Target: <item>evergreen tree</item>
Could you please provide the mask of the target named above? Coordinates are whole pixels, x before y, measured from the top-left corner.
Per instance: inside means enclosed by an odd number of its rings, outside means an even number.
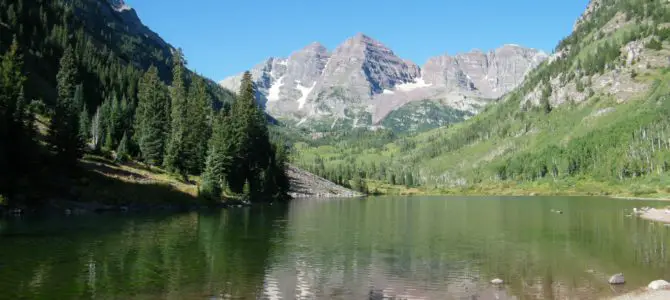
[[[276,194],[270,195],[281,200],[286,200],[290,197],[288,195],[290,191],[290,181],[289,177],[287,173],[288,155],[285,144],[281,141],[276,147],[276,157],[274,167],[274,173],[270,175],[274,176],[274,183],[276,186]]]
[[[194,174],[200,174],[205,164],[205,160],[207,155],[207,145],[210,135],[209,117],[211,113],[211,101],[207,93],[205,81],[198,77],[194,81],[190,89],[187,106],[187,115],[186,120],[187,124],[184,138],[184,142],[186,149],[186,159],[185,164],[189,173]]]
[[[213,131],[209,143],[209,148],[204,171],[202,178],[201,196],[207,199],[215,201],[219,200],[222,192],[227,187],[227,178],[231,171],[233,160],[234,148],[229,120],[229,117],[224,110],[215,115],[213,122]]]
[[[103,138],[104,134],[102,118],[102,107],[99,105],[91,121],[90,132],[91,142],[93,146],[94,150],[99,151],[102,147]]]
[[[119,135],[121,128],[123,114],[120,102],[119,101],[115,94],[111,98],[111,99],[108,103],[108,112],[109,112],[107,120],[107,135],[110,139],[105,141],[105,144],[109,151],[114,150],[117,145],[120,138]]]
[[[78,73],[72,48],[68,47],[65,51],[60,62],[60,69],[57,76],[57,85],[58,95],[49,130],[49,140],[54,149],[59,157],[58,161],[66,165],[70,166],[74,165],[81,154],[82,143],[79,133],[78,115],[81,109],[75,99],[75,92],[78,81]]]
[[[256,102],[255,95],[256,93],[251,74],[247,71],[244,75],[242,81],[239,96],[232,108],[232,115],[234,116],[233,127],[233,137],[235,145],[234,166],[235,173],[239,175],[229,180],[231,189],[236,192],[240,192],[244,184],[248,183],[252,199],[257,199],[262,191],[262,181],[261,174],[267,167],[270,162],[270,155],[272,155],[266,123],[265,115]]]
[[[542,110],[547,114],[551,112],[552,111],[552,107],[550,103],[550,99],[549,99],[552,93],[552,88],[550,83],[546,81],[544,89],[543,87],[540,101]]]
[[[167,144],[167,149],[164,164],[168,171],[179,175],[183,178],[186,178],[186,150],[184,142],[185,132],[187,103],[186,98],[185,67],[185,63],[181,49],[174,54],[173,79],[171,93],[171,118],[170,135]]]
[[[124,133],[117,149],[116,154],[116,161],[121,162],[126,162],[129,156],[129,147],[128,142],[127,133]]]
[[[16,38],[8,50],[2,57],[0,61],[0,194],[13,196],[17,181],[26,174],[27,166],[31,160],[34,146],[32,124],[33,117],[28,108],[24,95],[23,85],[26,80],[22,73],[23,63],[17,41]]]
[[[158,71],[156,67],[152,66],[144,75],[140,81],[138,95],[139,102],[136,111],[134,128],[137,142],[140,148],[141,156],[146,163],[153,165],[162,165],[165,151],[165,144],[167,139],[169,122],[167,113],[168,99],[166,88],[160,80],[158,76]]]
[[[89,117],[88,110],[87,106],[83,98],[83,89],[81,85],[78,85],[75,94],[75,98],[77,103],[82,103],[82,108],[79,114],[79,132],[80,138],[86,145],[90,139],[91,129],[91,121]]]
[[[112,133],[113,131],[112,126],[111,126],[108,124],[105,131],[104,148],[108,151],[112,151],[114,147],[114,145]]]

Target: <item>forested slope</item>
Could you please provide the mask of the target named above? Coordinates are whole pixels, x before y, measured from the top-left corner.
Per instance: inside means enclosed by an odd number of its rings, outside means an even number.
[[[98,178],[80,159],[86,155],[105,156],[121,164],[132,160],[141,162],[144,168],[170,174],[174,179],[189,184],[193,177],[202,175],[201,184],[196,189],[202,201],[218,202],[229,196],[246,197],[259,202],[288,199],[289,182],[286,173],[286,147],[282,141],[271,137],[267,127],[268,118],[257,104],[256,93],[251,77],[247,74],[237,95],[190,71],[181,49],[175,49],[142,24],[135,12],[120,1],[92,0],[0,0],[0,171],[0,205],[41,205],[54,195],[85,201],[94,199],[82,199],[82,192],[100,187],[100,182],[91,182],[90,178]]]

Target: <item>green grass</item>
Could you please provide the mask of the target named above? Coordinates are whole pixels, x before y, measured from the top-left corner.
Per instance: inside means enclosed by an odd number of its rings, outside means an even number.
[[[73,182],[74,189],[81,200],[87,202],[91,201],[106,204],[128,204],[132,203],[151,204],[165,203],[190,204],[197,201],[199,177],[190,177],[188,182],[184,182],[156,167],[149,168],[134,162],[120,164],[101,156],[87,155],[79,162],[82,169],[81,176]]]

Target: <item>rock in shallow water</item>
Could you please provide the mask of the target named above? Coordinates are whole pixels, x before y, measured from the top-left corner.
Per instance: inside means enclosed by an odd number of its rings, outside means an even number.
[[[670,288],[670,283],[664,280],[655,280],[648,285],[648,288],[652,290],[665,290]]]
[[[624,276],[623,273],[612,275],[608,281],[609,284],[624,284],[625,282]]]

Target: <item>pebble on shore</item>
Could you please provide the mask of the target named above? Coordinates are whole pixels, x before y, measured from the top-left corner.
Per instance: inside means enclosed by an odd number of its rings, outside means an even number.
[[[623,273],[620,273],[612,275],[608,281],[609,284],[623,284],[625,283],[625,279]]]
[[[668,224],[669,222],[670,224],[670,210],[666,209],[656,209],[650,208],[648,209],[638,210],[638,214],[639,214],[641,218],[653,221],[655,221]]]
[[[656,281],[652,281],[648,286],[648,289],[653,290],[666,290],[670,288],[670,283],[664,280],[654,280]]]

